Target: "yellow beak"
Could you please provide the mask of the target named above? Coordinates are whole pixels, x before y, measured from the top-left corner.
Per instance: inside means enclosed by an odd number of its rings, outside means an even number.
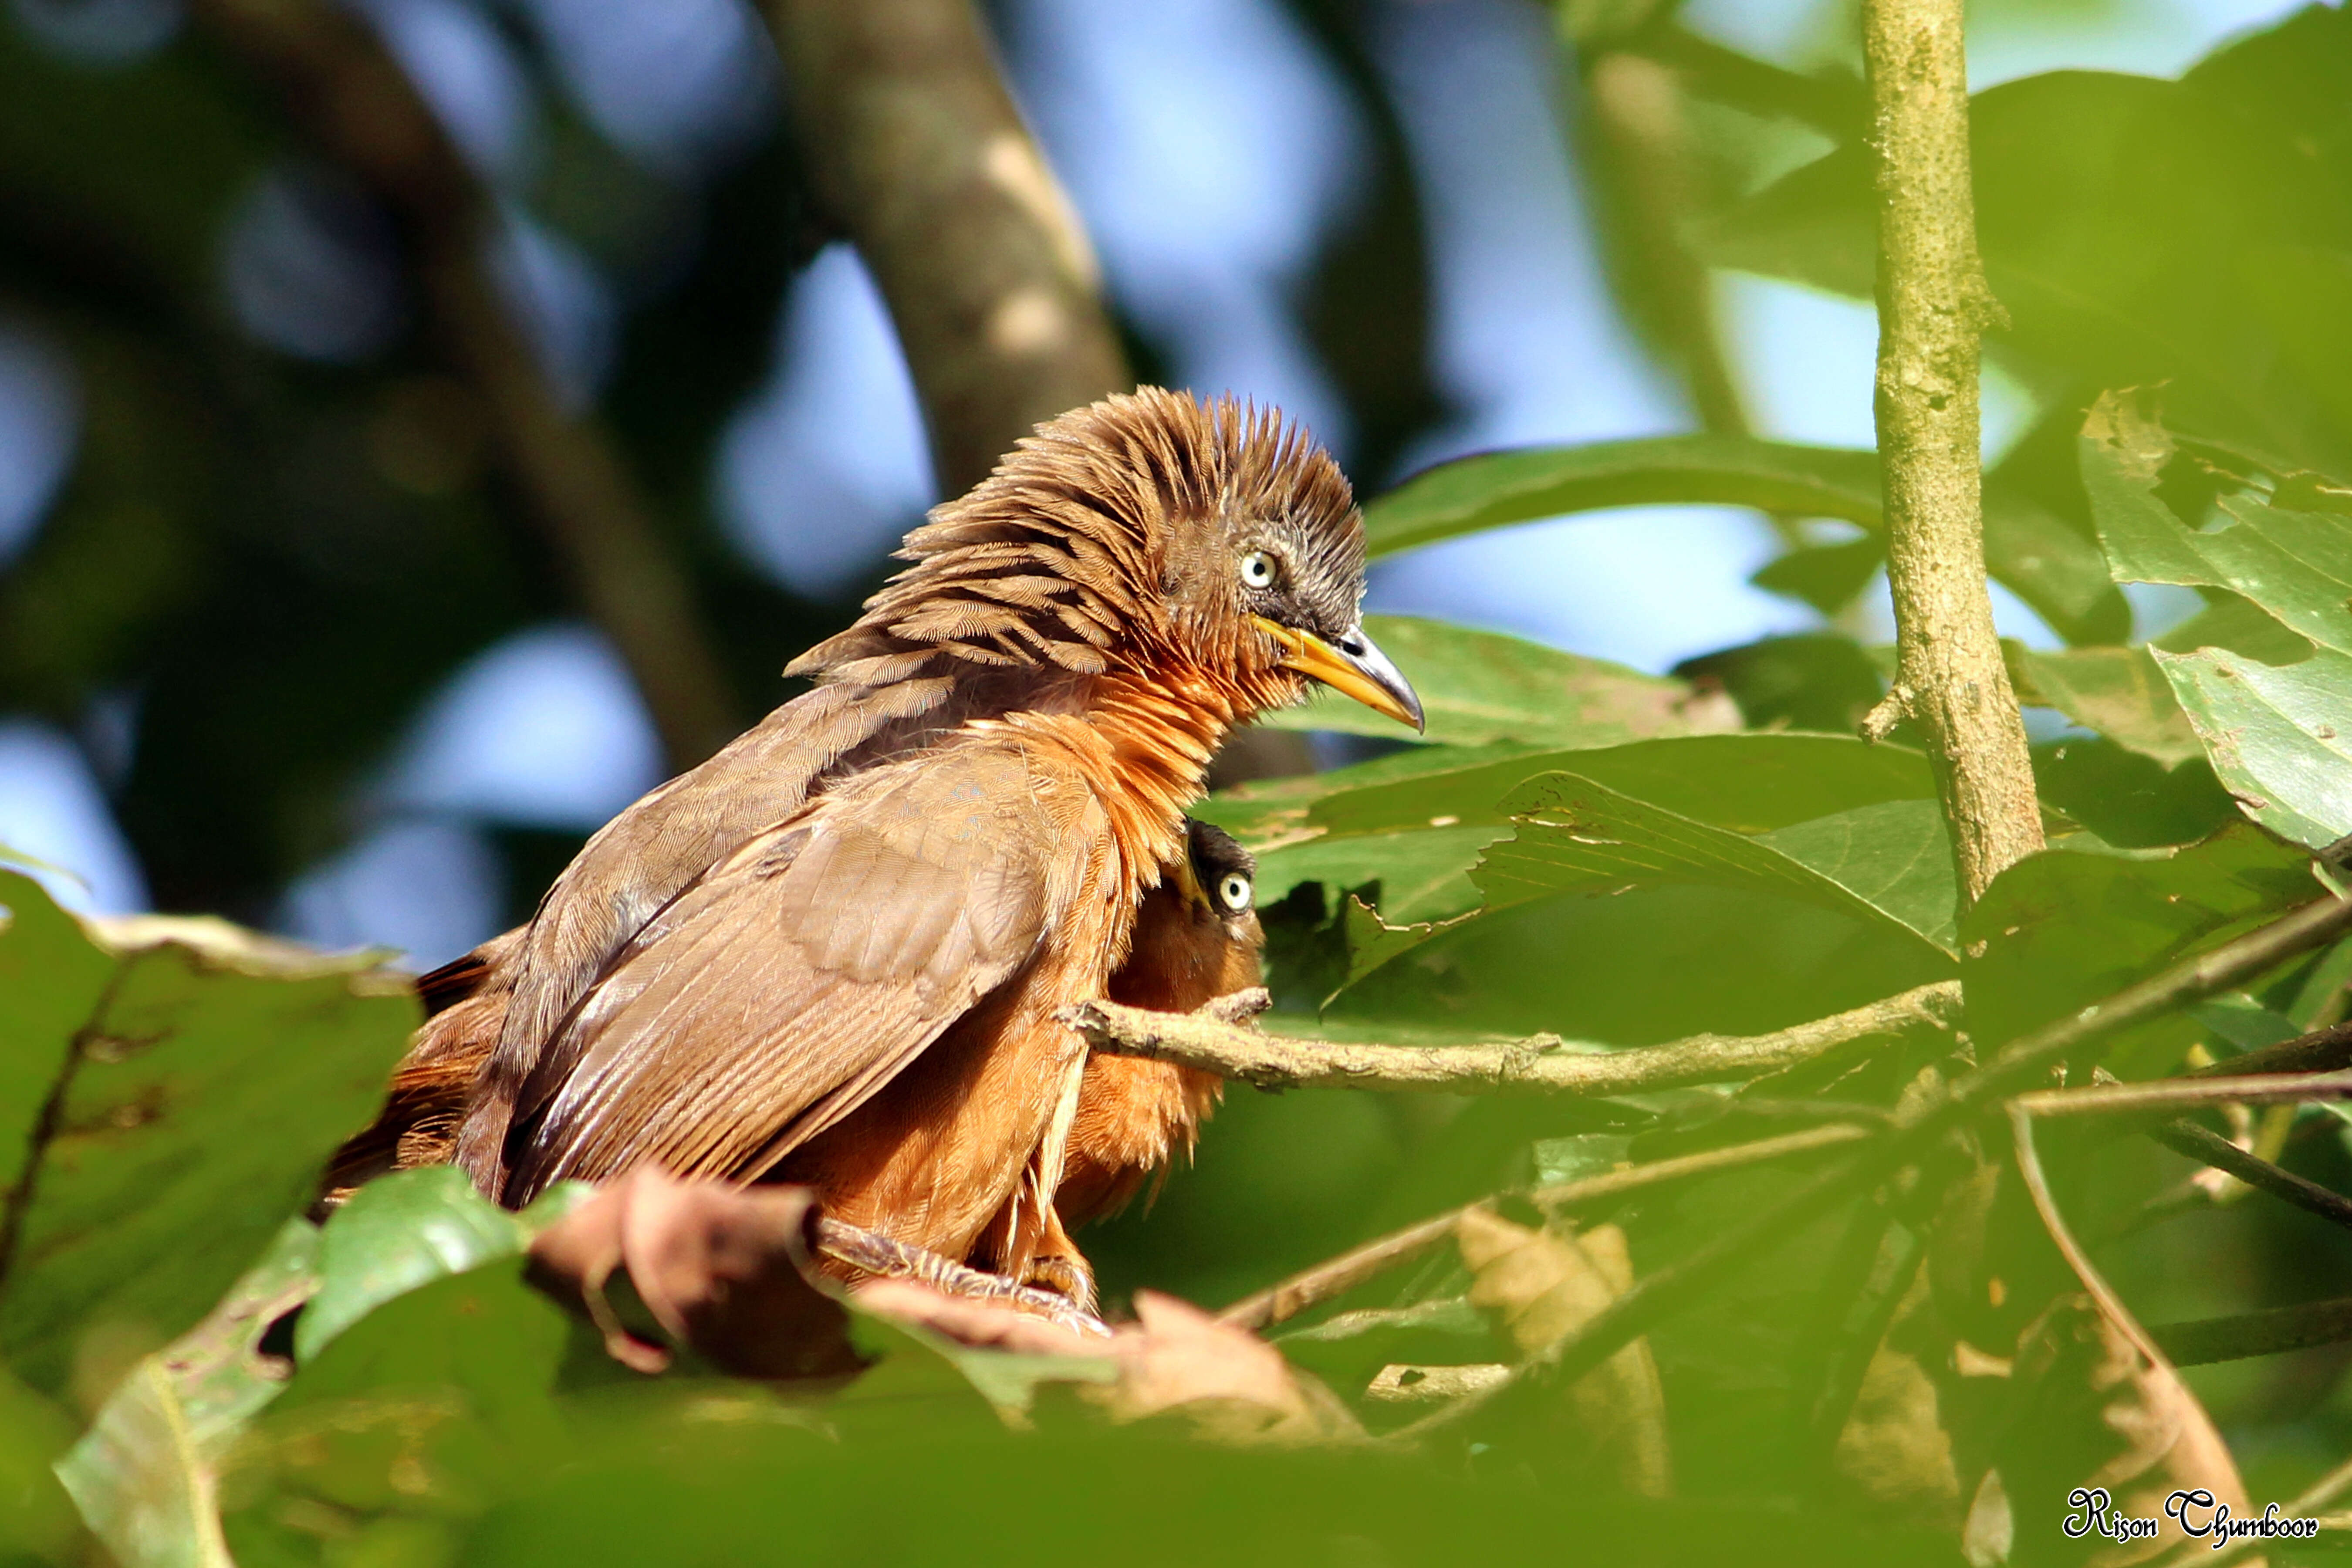
[[[1407,679],[1361,630],[1360,625],[1352,627],[1335,643],[1307,631],[1286,626],[1262,616],[1251,616],[1255,624],[1286,648],[1280,665],[1318,680],[1419,732],[1426,731],[1421,701]]]

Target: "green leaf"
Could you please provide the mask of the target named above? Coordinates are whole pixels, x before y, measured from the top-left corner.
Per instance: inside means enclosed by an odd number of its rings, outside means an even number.
[[[1856,599],[1885,562],[1885,544],[1882,535],[1874,534],[1845,542],[1792,549],[1759,568],[1749,579],[1754,585],[1800,600],[1832,618]]]
[[[1892,802],[1754,838],[1703,823],[1570,773],[1556,773],[1528,782],[1505,803],[1520,825],[1513,837],[1488,848],[1473,876],[1491,910],[1559,892],[1595,892],[1678,881],[1750,890],[1816,904],[1868,923],[1890,923],[1954,957],[1953,877],[1939,813],[1930,802]]]
[[[1851,734],[1885,693],[1886,683],[1874,659],[1848,636],[1824,632],[1772,637],[1685,660],[1673,672],[1692,681],[1718,683],[1736,703],[1749,727]]]
[[[2204,838],[2241,816],[2236,803],[2220,785],[2210,764],[2200,756],[2168,770],[2150,756],[2096,736],[2067,738],[2032,749],[2038,794],[2043,802],[2110,846],[2126,848],[2179,846]]]
[[[89,1431],[58,1466],[58,1472],[93,1531],[128,1568],[232,1568],[218,1519],[217,1479],[226,1458],[246,1424],[283,1391],[288,1369],[283,1361],[263,1355],[259,1342],[272,1322],[315,1289],[318,1230],[304,1219],[288,1221],[265,1257],[242,1278],[203,1323],[163,1352],[142,1360],[100,1411]]]
[[[1876,530],[1883,525],[1876,454],[1706,433],[1473,456],[1427,470],[1366,507],[1367,544],[1375,557],[1486,529],[1590,510],[1648,504],[1731,504],[1779,513],[1840,519]],[[1984,494],[1988,568],[2070,640],[2113,640],[2128,626],[2128,615],[2094,546],[2040,505],[1995,483]]]
[[[510,1257],[439,1279],[383,1302],[301,1365],[283,1395],[245,1426],[224,1463],[236,1483],[222,1489],[223,1529],[240,1563],[319,1561],[320,1528],[361,1552],[399,1561],[448,1562],[463,1522],[570,1460],[582,1448],[580,1435],[555,1395],[558,1374],[577,1341],[583,1356],[602,1356],[592,1333],[524,1282],[521,1260]]]
[[[60,1483],[53,1464],[77,1440],[79,1424],[62,1408],[24,1385],[5,1365],[0,1365],[0,1562],[16,1565],[36,1562],[67,1563],[87,1559],[87,1538],[73,1501]]]
[[[1581,751],[1436,748],[1313,777],[1244,787],[1215,796],[1200,810],[1259,849],[1259,900],[1270,906],[1307,881],[1336,890],[1381,884],[1381,916],[1390,923],[1444,921],[1478,907],[1479,898],[1469,873],[1486,847],[1511,832],[1503,799],[1529,778],[1565,768],[1612,788],[1738,833],[1761,833],[1891,800],[1932,800],[1935,786],[1922,757],[1898,747],[1867,745],[1851,737],[1780,733],[1684,737]]]
[[[2204,754],[2205,749],[2157,661],[2145,647],[2102,647],[2043,653],[2015,647],[2010,649],[2012,667],[2021,678],[2024,700],[2056,709],[2075,723],[2102,733],[2120,745],[2155,759],[2168,768]]]
[[[1430,825],[1432,816],[1454,814],[1465,823],[1508,820],[1502,798],[1524,781],[1547,772],[1569,771],[1622,793],[1733,831],[1757,834],[1885,800],[1934,798],[1933,778],[1920,754],[1901,748],[1869,745],[1853,737],[1778,733],[1696,737],[1648,742],[1590,751],[1525,753],[1498,761],[1472,761],[1461,770],[1329,791],[1307,814],[1308,823],[1334,832],[1364,832]]]
[[[1969,1031],[1981,1053],[2147,976],[2185,953],[2321,894],[2306,857],[2243,822],[2234,822],[2208,840],[2175,848],[2118,852],[2079,838],[2064,839],[2002,871],[1960,924],[1963,948],[1982,947],[1964,966]],[[2176,1021],[2137,1037],[2143,1045],[2179,1047],[2198,1037],[2193,1026]]]
[[[90,941],[79,924],[30,879],[0,870],[0,903],[8,919],[0,931],[0,1148],[9,1163],[1,1167],[11,1184],[11,1202],[26,1176],[18,1152],[28,1148],[36,1122],[69,1055],[72,1037],[89,1017],[114,969],[114,959]],[[0,1258],[0,1289],[4,1289],[10,1260]]]
[[[1373,616],[1365,617],[1366,630],[1411,679],[1423,702],[1427,742],[1468,746],[1507,741],[1557,747],[1608,745],[1652,736],[1737,731],[1738,715],[1727,703],[1696,693],[1686,682],[1650,676],[1616,664],[1560,652],[1523,639],[1412,617]],[[1411,738],[1397,724],[1351,700],[1320,689],[1308,705],[1267,715],[1259,722],[1272,728],[1346,732],[1392,740]]]
[[[2093,409],[2082,437],[2083,470],[2100,535],[2116,579],[2226,588],[2266,610],[2287,627],[2321,647],[2352,655],[2352,517],[2339,511],[2288,510],[2237,493],[2220,499],[2220,525],[2200,532],[2185,525],[2157,495],[2157,485],[2175,449],[2168,435],[2144,408],[2128,399],[2108,394]]]
[[[2286,1011],[2300,1031],[2318,1027],[2318,1022],[2347,985],[2352,984],[2352,939],[2346,939],[2331,948],[2316,961],[2303,981]]]
[[[0,873],[0,897],[15,916],[0,943],[0,1006],[11,1016],[0,1043],[12,1079],[37,1082],[33,1103],[45,1110],[11,1193],[22,1223],[0,1287],[0,1351],[37,1390],[62,1387],[78,1340],[99,1331],[163,1342],[188,1330],[311,1193],[320,1168],[341,1140],[367,1119],[416,1017],[406,986],[372,971],[372,958],[326,958],[215,921],[161,919],[92,922],[99,940],[71,925],[30,879]],[[45,1083],[27,1068],[47,1063]]]
[[[2304,1032],[2295,1021],[2265,1007],[2242,991],[2214,995],[2189,1010],[2192,1017],[2240,1051],[2256,1050],[2294,1038]]]
[[[306,1364],[344,1331],[384,1302],[443,1278],[522,1253],[535,1229],[520,1216],[482,1198],[465,1172],[450,1165],[397,1173],[362,1186],[328,1220],[321,1242],[320,1289],[298,1321],[294,1348],[297,1361]]]
[[[2283,837],[2315,849],[2326,848],[2352,833],[2352,658],[2328,651],[2284,668],[2270,667],[2216,648],[2188,654],[2158,652],[2154,655],[2210,757],[2215,773],[2251,818]]]
[[[2313,643],[2288,629],[2263,609],[2240,596],[2221,590],[2206,590],[2208,607],[2147,644],[2152,649],[2185,653],[2207,647],[2229,650],[2265,663],[2283,665],[2296,663],[2312,655]]]
[[[2339,201],[2347,169],[2339,91],[2352,26],[2337,10],[2314,6],[2171,81],[2074,70],[2026,78],[1974,96],[1969,111],[1979,246],[1990,287],[2011,318],[2000,342],[2051,387],[2051,402],[2084,400],[2102,388],[2164,384],[2184,427],[2242,439],[2318,467],[2341,467],[2351,451],[2341,382],[2342,235]],[[1874,279],[1873,195],[1865,147],[1856,142],[1787,175],[1715,224],[1697,242],[1707,261],[1867,298]]]
[[[1906,800],[1880,803],[1758,836],[1756,840],[1817,871],[1947,952],[1955,952],[1958,888],[1950,845],[1940,806],[1932,802]]]
[[[1465,533],[1575,512],[1647,504],[1728,504],[1796,515],[1837,518],[1874,527],[1881,521],[1876,458],[1874,453],[1711,434],[1665,437],[1483,454],[1440,465],[1409,479],[1365,508],[1369,551],[1375,558]]]
[[[1277,902],[1301,883],[1318,882],[1328,889],[1358,889],[1377,881],[1380,909],[1391,920],[1412,921],[1443,920],[1476,908],[1480,898],[1467,873],[1486,846],[1510,833],[1507,824],[1489,823],[1416,830],[1326,837],[1269,851],[1259,857],[1256,885],[1261,901]]]

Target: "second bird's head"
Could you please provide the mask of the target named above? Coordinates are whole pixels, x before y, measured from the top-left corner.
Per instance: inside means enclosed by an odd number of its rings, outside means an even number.
[[[794,672],[849,675],[852,662],[938,651],[982,667],[1038,666],[1091,674],[1125,670],[1160,680],[1205,682],[1234,709],[1236,721],[1297,700],[1317,680],[1419,731],[1423,709],[1410,683],[1362,631],[1365,557],[1363,524],[1347,481],[1328,454],[1277,413],[1146,387],[1070,412],[1041,426],[969,494],[938,507],[900,553],[914,563],[871,600],[856,628],[803,657]]]

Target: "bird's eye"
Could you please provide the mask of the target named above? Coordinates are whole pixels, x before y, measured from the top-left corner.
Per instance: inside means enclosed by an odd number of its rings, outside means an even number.
[[[1253,881],[1249,877],[1238,872],[1225,874],[1218,885],[1219,899],[1227,911],[1234,913],[1244,911],[1250,907],[1254,890]]]
[[[1264,551],[1253,551],[1243,557],[1240,565],[1241,577],[1245,586],[1257,591],[1272,587],[1277,576],[1276,563],[1271,554]]]

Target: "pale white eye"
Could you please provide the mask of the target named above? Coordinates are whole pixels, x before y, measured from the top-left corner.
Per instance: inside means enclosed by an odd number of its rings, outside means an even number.
[[[1240,563],[1240,570],[1243,582],[1249,588],[1262,590],[1272,586],[1277,574],[1276,561],[1267,552],[1255,551],[1244,556]]]
[[[1242,873],[1233,872],[1225,875],[1218,883],[1218,895],[1223,905],[1230,912],[1238,913],[1245,910],[1250,907],[1254,890],[1252,879]]]

